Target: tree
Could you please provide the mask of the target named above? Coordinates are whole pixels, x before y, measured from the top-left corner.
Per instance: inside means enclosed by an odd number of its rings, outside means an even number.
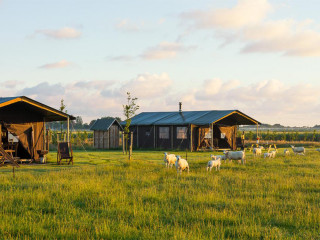
[[[74,124],[74,128],[77,129],[82,129],[83,127],[83,121],[81,116],[77,116],[75,121]]]
[[[66,112],[68,111],[64,109],[66,109],[66,105],[64,103],[64,99],[61,99],[60,108],[58,109],[62,112],[68,113]],[[62,137],[63,130],[62,132],[63,129],[63,126],[64,122],[62,121],[60,121],[60,124],[61,136]]]
[[[127,154],[128,143],[130,130],[129,128],[131,124],[131,119],[134,115],[135,116],[136,111],[140,108],[137,104],[136,102],[138,98],[132,98],[130,92],[127,92],[127,104],[125,105],[123,105],[123,113],[125,117],[126,124],[124,128],[124,134],[126,146],[126,152]]]
[[[316,130],[314,130],[312,136],[312,141],[314,142],[316,139]]]

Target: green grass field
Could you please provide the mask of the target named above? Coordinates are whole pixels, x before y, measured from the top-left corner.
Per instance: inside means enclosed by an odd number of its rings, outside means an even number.
[[[305,156],[297,156],[283,157],[281,149],[276,159],[266,160],[262,158],[254,159],[251,154],[247,153],[247,164],[243,166],[235,162],[222,164],[220,172],[205,172],[206,165],[211,153],[188,153],[190,172],[178,176],[175,169],[164,169],[163,152],[134,152],[134,159],[129,163],[121,152],[113,151],[97,152],[75,152],[75,164],[71,166],[66,165],[56,166],[54,153],[49,154],[49,163],[45,165],[24,165],[15,171],[14,179],[11,166],[0,167],[0,233],[1,239],[176,239],[320,239],[320,153],[309,150]],[[186,153],[180,153],[183,157]]]

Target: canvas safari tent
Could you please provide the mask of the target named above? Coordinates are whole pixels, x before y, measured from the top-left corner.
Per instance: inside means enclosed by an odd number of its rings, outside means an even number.
[[[0,97],[0,147],[8,152],[18,158],[38,161],[42,157],[48,152],[48,141],[45,123],[47,122],[60,121],[68,121],[68,127],[67,140],[69,143],[69,121],[75,119],[74,117],[24,96],[17,97]]]
[[[260,122],[237,110],[221,110],[199,111],[181,111],[181,103],[179,111],[173,112],[142,112],[131,119],[130,131],[133,131],[133,145],[135,148],[170,149],[177,149],[195,151],[203,149],[230,149],[235,150],[237,147],[237,131],[239,125],[256,125],[258,130]],[[124,125],[125,121],[120,124]]]

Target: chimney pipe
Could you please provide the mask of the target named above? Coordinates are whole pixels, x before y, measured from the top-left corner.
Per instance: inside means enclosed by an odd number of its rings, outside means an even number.
[[[181,114],[182,110],[182,102],[179,102],[179,111]]]

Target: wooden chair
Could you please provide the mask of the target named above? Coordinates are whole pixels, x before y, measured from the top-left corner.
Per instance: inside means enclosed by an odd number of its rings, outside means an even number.
[[[14,158],[13,156],[6,152],[6,151],[1,145],[0,147],[0,162],[1,160],[0,164],[2,165],[7,161],[11,163],[11,165],[18,167],[19,167],[18,163],[16,161],[20,158]]]
[[[71,162],[73,166],[73,153],[71,145],[71,143],[65,142],[60,142],[58,143],[57,156],[57,162],[60,166],[62,159],[66,159],[68,162],[69,165]],[[70,149],[69,151],[69,147],[70,145]]]

